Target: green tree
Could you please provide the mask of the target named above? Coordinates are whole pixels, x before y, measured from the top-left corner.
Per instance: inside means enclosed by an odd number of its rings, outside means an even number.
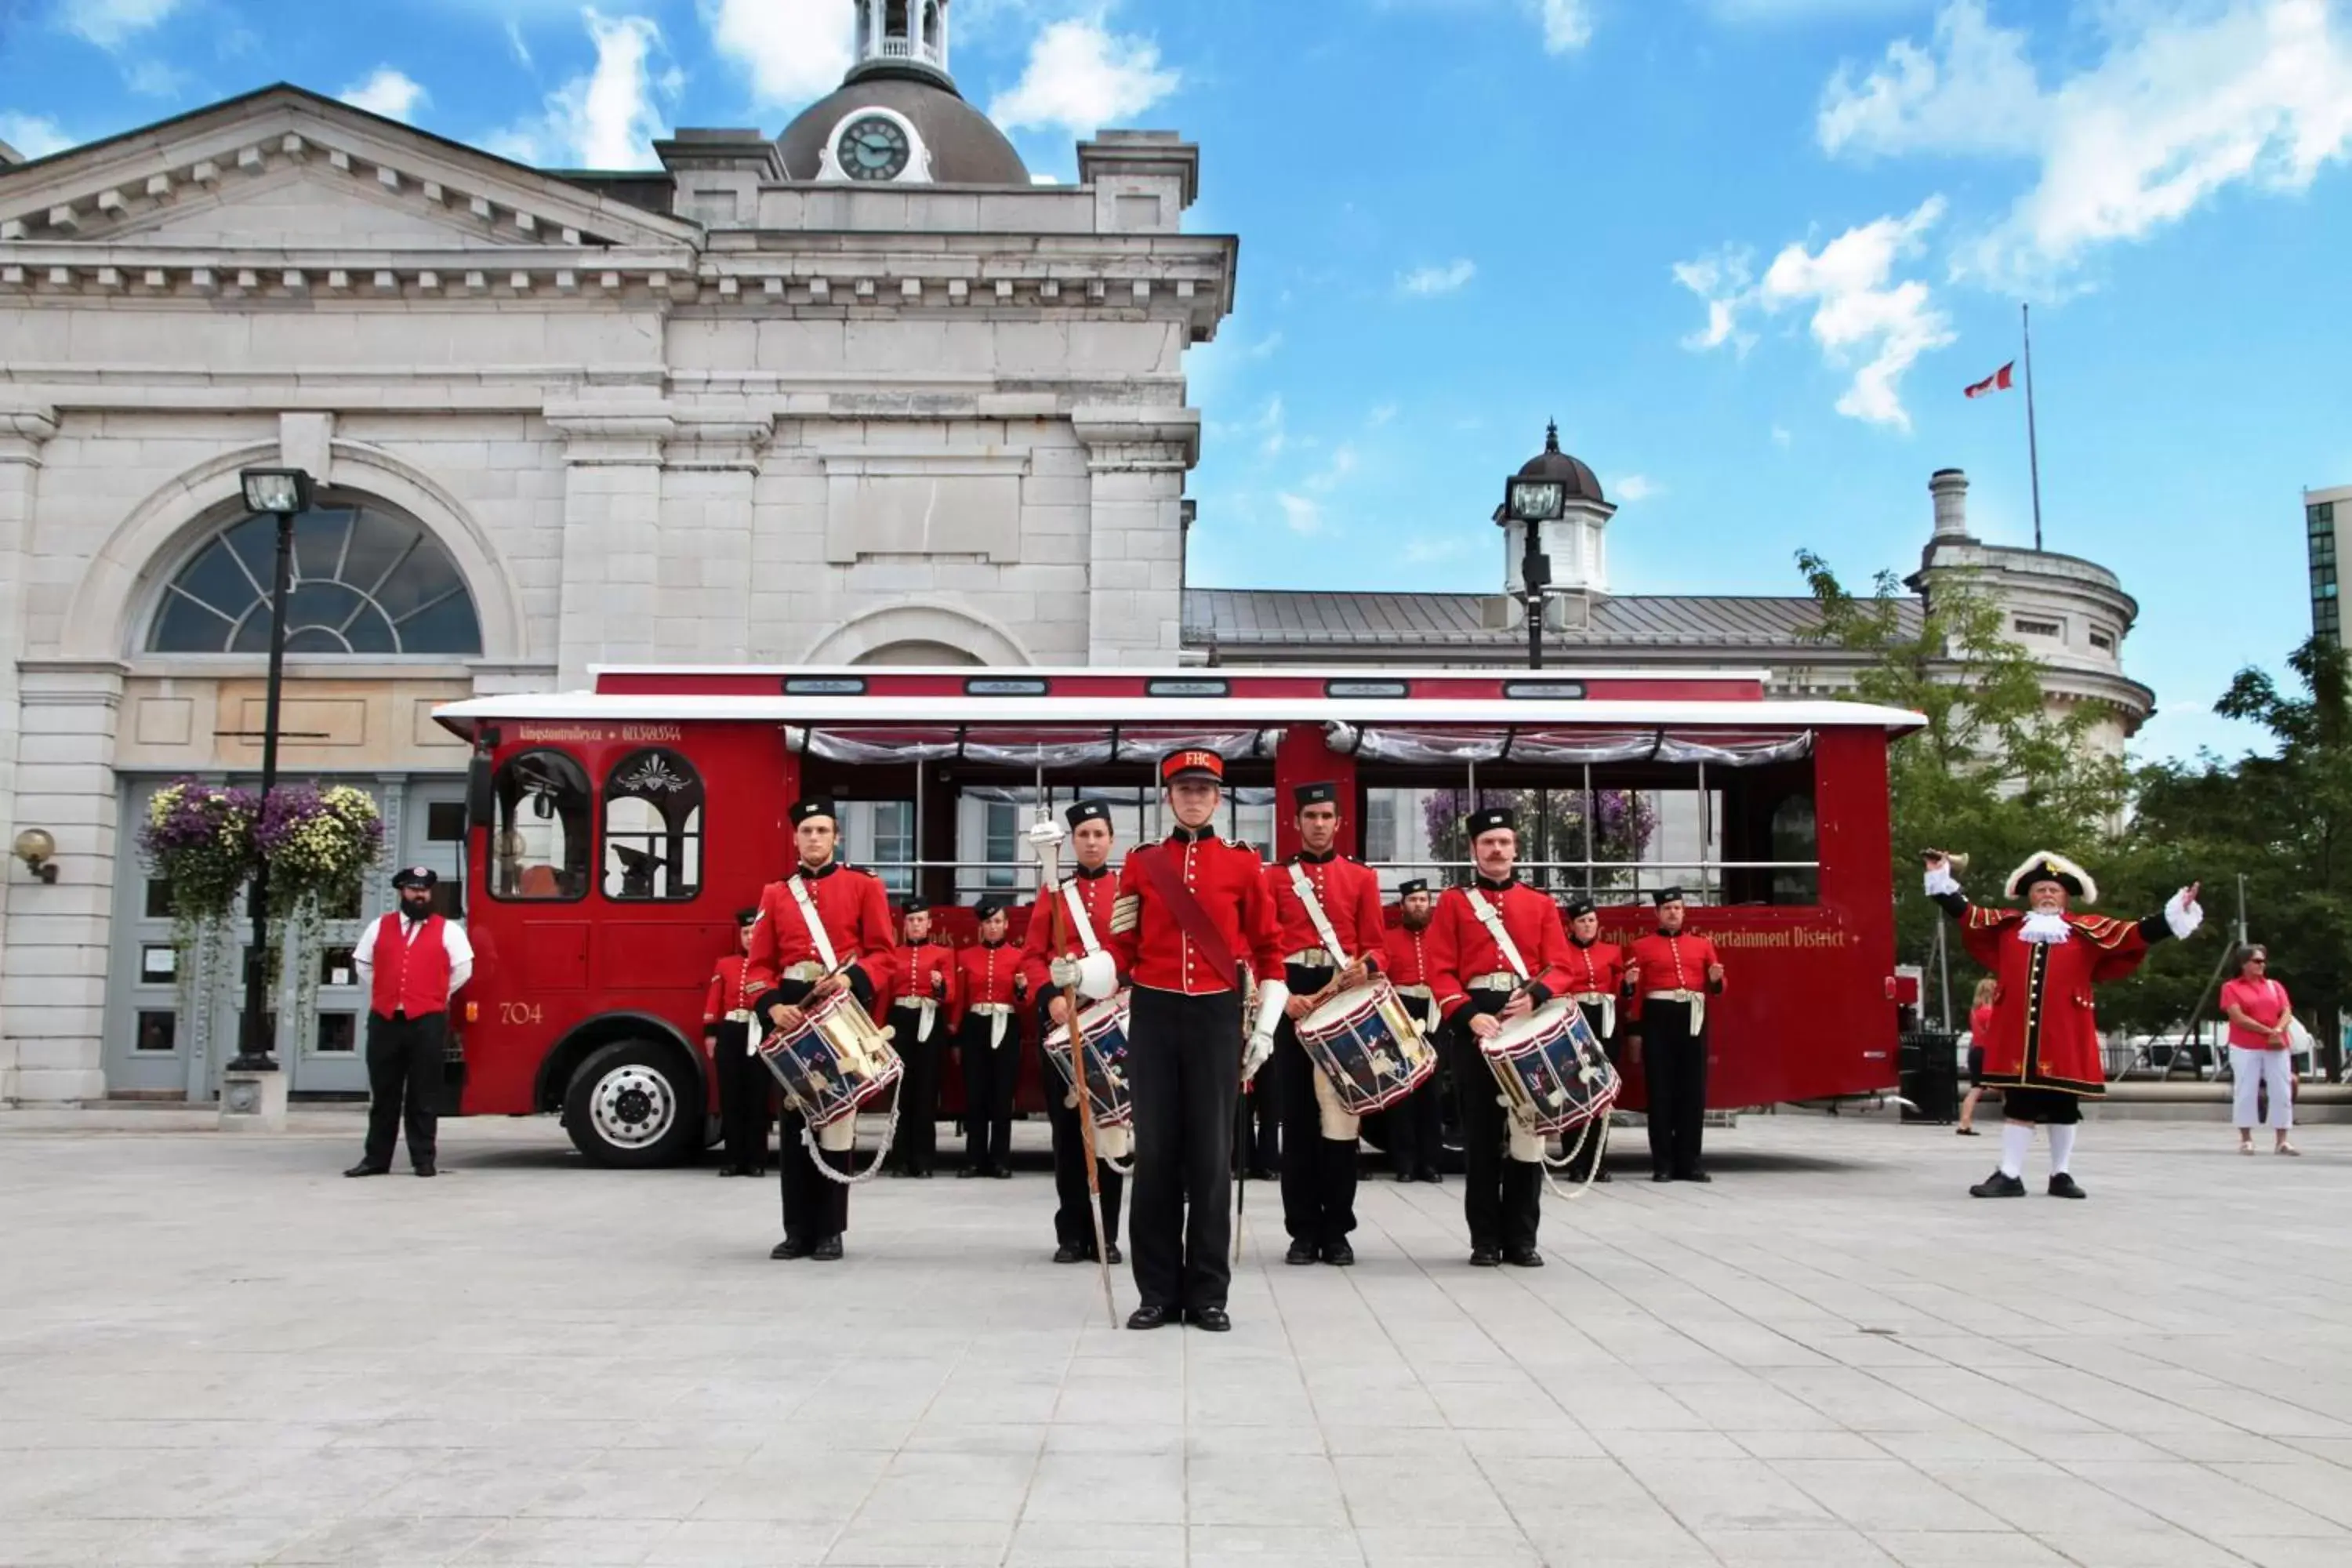
[[[1998,879],[2036,849],[2056,849],[2095,867],[2116,836],[2129,797],[2130,776],[2123,762],[2095,746],[2089,731],[2105,715],[2088,703],[2054,710],[2044,693],[2042,668],[2031,653],[2007,636],[2006,612],[1970,573],[1938,572],[1923,596],[1912,596],[1891,573],[1880,572],[1868,596],[1851,594],[1821,555],[1802,550],[1796,560],[1821,613],[1815,637],[1825,645],[1872,656],[1853,684],[1856,697],[1922,713],[1926,728],[1894,746],[1888,755],[1899,952],[1906,962],[1929,963],[1940,912],[1919,893],[1919,852],[1931,847],[1968,853],[1973,863],[1967,884],[1979,900],[1998,897]],[[1952,954],[1956,1009],[1973,973],[1954,943]]]

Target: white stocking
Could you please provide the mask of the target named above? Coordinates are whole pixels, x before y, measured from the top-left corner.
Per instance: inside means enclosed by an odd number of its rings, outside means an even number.
[[[2077,1125],[2052,1125],[2049,1129],[2050,1156],[2050,1170],[2053,1176],[2068,1173],[2071,1155],[2079,1129]]]
[[[2000,1168],[2002,1174],[2016,1179],[2021,1179],[2026,1156],[2031,1145],[2034,1130],[2033,1124],[2004,1121],[2002,1131],[2002,1149]]]

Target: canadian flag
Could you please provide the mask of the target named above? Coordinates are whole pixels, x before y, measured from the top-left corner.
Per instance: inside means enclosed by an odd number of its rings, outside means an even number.
[[[1971,400],[1996,391],[2011,389],[2014,384],[2012,375],[2014,362],[2006,363],[1991,375],[1966,388],[1964,395]]]

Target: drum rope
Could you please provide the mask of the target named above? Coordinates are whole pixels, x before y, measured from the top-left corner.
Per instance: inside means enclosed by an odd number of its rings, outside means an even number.
[[[864,1173],[855,1173],[839,1171],[826,1162],[816,1140],[816,1127],[803,1121],[801,1136],[803,1146],[818,1172],[828,1180],[844,1186],[854,1186],[866,1184],[877,1176],[893,1146],[900,1111],[899,1098],[895,1096],[877,1156]],[[857,1112],[854,1110],[847,1113],[852,1120],[852,1142],[847,1153],[855,1158],[855,1121]]]
[[[1571,1148],[1563,1142],[1563,1155],[1556,1163],[1546,1151],[1539,1152],[1538,1159],[1547,1186],[1564,1201],[1576,1201],[1587,1195],[1604,1161],[1611,1129],[1615,1095],[1612,1091],[1608,1101],[1580,1127],[1575,1143]],[[1566,1188],[1553,1177],[1553,1171],[1572,1169],[1589,1140],[1594,1140],[1596,1126],[1598,1132],[1591,1157],[1580,1178]]]

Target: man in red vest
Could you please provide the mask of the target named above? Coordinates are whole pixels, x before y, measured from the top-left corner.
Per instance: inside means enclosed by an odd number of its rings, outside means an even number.
[[[464,930],[435,911],[433,893],[438,876],[427,867],[401,869],[393,879],[400,908],[363,929],[352,951],[354,964],[371,996],[367,1047],[371,1104],[362,1160],[343,1173],[349,1178],[389,1174],[397,1134],[404,1121],[410,1157],[417,1177],[436,1175],[437,1113],[446,1053],[448,1001],[469,979],[475,957]]]
[[[737,951],[718,958],[708,989],[702,1028],[719,1094],[725,1157],[718,1173],[723,1177],[761,1175],[764,1170],[767,1132],[767,1101],[773,1082],[751,1049],[755,1038],[754,994],[748,969],[748,952],[758,910],[750,907],[737,911]]]
[[[1384,931],[1385,969],[1406,1009],[1416,1017],[1427,1037],[1435,1040],[1439,1021],[1431,984],[1427,939],[1435,901],[1425,879],[1412,879],[1398,885],[1397,923]],[[1440,1184],[1443,1107],[1438,1075],[1433,1072],[1412,1094],[1386,1112],[1388,1152],[1396,1181]]]

